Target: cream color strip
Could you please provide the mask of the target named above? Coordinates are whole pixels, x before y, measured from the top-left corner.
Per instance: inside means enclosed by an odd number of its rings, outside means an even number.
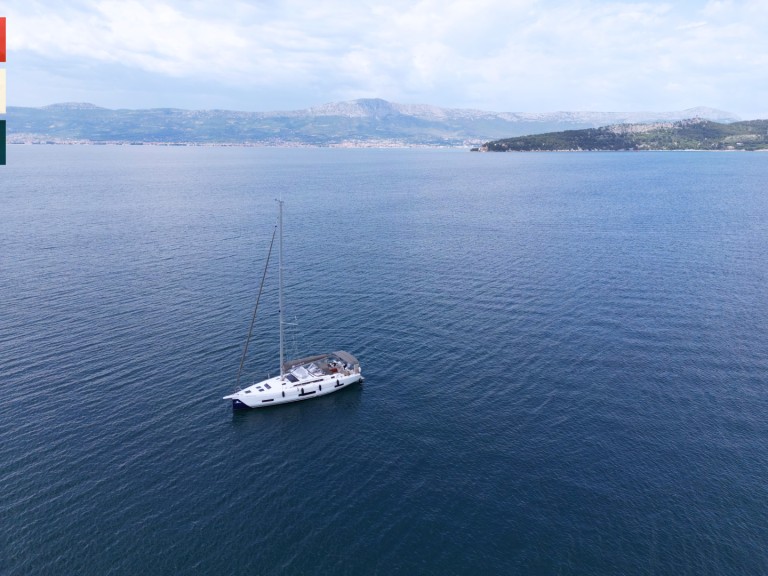
[[[0,69],[0,114],[6,114],[6,69]]]

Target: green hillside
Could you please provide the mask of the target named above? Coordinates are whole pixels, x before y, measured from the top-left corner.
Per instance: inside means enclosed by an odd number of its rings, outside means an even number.
[[[481,149],[485,151],[574,151],[623,150],[757,150],[768,149],[768,120],[754,120],[724,124],[701,119],[692,119],[669,123],[637,124],[623,124],[591,129],[575,130],[517,137],[487,142]]]

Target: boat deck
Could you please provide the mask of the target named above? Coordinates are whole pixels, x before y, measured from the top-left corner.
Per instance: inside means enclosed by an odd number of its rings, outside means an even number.
[[[296,386],[302,385],[313,382],[315,378],[319,379],[336,374],[350,375],[354,372],[359,372],[359,365],[353,357],[347,353],[341,354],[339,352],[289,361],[284,364],[285,378]]]

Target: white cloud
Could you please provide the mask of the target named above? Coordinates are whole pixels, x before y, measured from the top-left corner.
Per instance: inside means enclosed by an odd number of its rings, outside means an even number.
[[[603,109],[665,109],[707,104],[746,113],[763,110],[764,71],[768,60],[768,3],[758,0],[667,3],[618,0],[361,0],[352,4],[338,0],[300,0],[218,3],[213,2],[85,0],[67,6],[51,1],[10,0],[8,9],[10,55],[34,55],[37,76],[66,62],[93,63],[103,73],[105,65],[149,76],[165,87],[161,98],[185,101],[183,93],[173,95],[173,78],[186,88],[196,81],[214,106],[252,93],[261,105],[256,109],[283,108],[288,101],[307,106],[343,98],[378,96],[399,101],[503,110]],[[115,72],[115,89],[131,93]],[[242,109],[255,108],[244,101]]]
[[[80,58],[121,64],[172,76],[192,74],[204,67],[216,68],[223,65],[227,69],[237,70],[238,57],[248,45],[232,23],[191,17],[166,4],[145,4],[135,1],[103,0],[92,4],[87,12],[76,10],[36,10],[30,14],[20,12],[9,16],[14,33],[9,36],[9,50],[28,50],[55,60]]]

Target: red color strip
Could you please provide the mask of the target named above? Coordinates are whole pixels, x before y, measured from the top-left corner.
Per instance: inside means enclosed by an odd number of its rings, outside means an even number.
[[[6,17],[0,17],[0,62],[6,62]]]

